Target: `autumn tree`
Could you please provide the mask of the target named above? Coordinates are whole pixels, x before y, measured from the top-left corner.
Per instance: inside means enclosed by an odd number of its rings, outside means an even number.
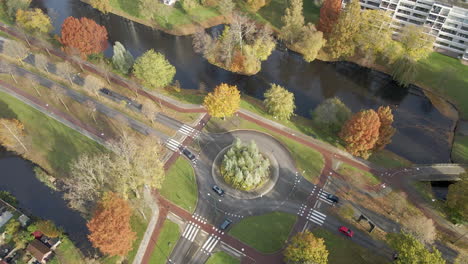
[[[234,4],[232,0],[220,0],[218,3],[218,8],[221,14],[222,14],[225,16],[230,16],[233,11],[235,7],[235,2]]]
[[[143,102],[142,111],[143,115],[149,120],[152,122],[150,123],[154,123],[155,118],[159,111],[159,108],[152,100],[146,99]]]
[[[62,231],[58,228],[56,226],[51,220],[40,220],[42,221],[38,221],[36,224],[37,229],[47,236],[50,237],[57,237],[61,235],[62,233]]]
[[[98,204],[92,218],[87,224],[90,233],[88,237],[94,247],[99,249],[102,253],[114,256],[125,256],[132,248],[133,242],[136,238],[136,232],[133,231],[130,224],[130,219],[132,215],[132,211],[128,202],[116,193],[109,192],[104,195],[102,199]]]
[[[36,68],[45,72],[49,73],[49,68],[48,70],[49,65],[49,61],[47,57],[43,54],[39,53],[34,55],[34,61]]]
[[[370,61],[374,61],[377,56],[384,52],[386,48],[392,41],[392,34],[393,32],[390,26],[392,19],[390,15],[386,12],[382,10],[372,10],[363,10],[361,13],[361,22],[359,26],[359,31],[356,35],[355,40],[359,51]]]
[[[460,175],[461,180],[453,184],[449,185],[446,204],[450,210],[450,217],[453,222],[459,223],[467,220],[468,218],[468,173],[463,173],[465,174]]]
[[[100,95],[99,90],[100,92],[100,89],[104,88],[105,84],[100,78],[94,76],[89,74],[89,75],[86,76],[84,81],[83,88],[90,93],[95,95],[98,96]]]
[[[405,222],[404,226],[404,230],[409,234],[410,234],[419,241],[424,244],[431,244],[435,241],[437,233],[435,226],[433,221],[423,215],[419,215],[421,216],[412,217]]]
[[[423,243],[419,242],[416,238],[409,234],[405,233],[400,234],[392,234],[388,235],[388,240],[391,247],[395,249],[398,254],[398,258],[393,263],[400,264],[416,263],[421,264],[444,264],[446,263],[441,254],[434,246],[430,252]]]
[[[322,264],[328,264],[328,257],[329,253],[324,243],[324,239],[315,237],[310,231],[306,231],[297,233],[291,240],[287,247],[285,248],[284,253],[285,262],[289,264],[301,264],[305,263]]]
[[[313,122],[319,126],[324,127],[328,129],[333,132],[339,132],[346,121],[351,117],[352,113],[350,109],[338,98],[334,97],[335,98],[329,98],[324,101],[317,106],[311,113]]]
[[[340,0],[325,0],[322,5],[320,9],[320,16],[319,21],[317,27],[317,29],[323,33],[325,37],[328,37],[336,23],[337,23],[338,19],[341,9],[342,1]]]
[[[213,41],[212,37],[203,30],[196,32],[193,36],[193,38],[192,43],[194,51],[203,55],[206,57],[210,52],[213,47]]]
[[[127,74],[130,70],[134,63],[134,58],[131,53],[127,50],[125,48],[120,42],[116,41],[113,47],[113,53],[112,62],[115,69],[124,74]]]
[[[370,156],[371,152],[375,145],[379,137],[379,130],[381,123],[378,114],[374,110],[370,109],[371,110],[363,110],[353,115],[344,125],[339,135],[341,139],[345,142],[347,151],[356,156],[362,157],[366,159]]]
[[[72,77],[76,74],[76,69],[67,61],[62,61],[64,62],[59,62],[56,66],[56,74],[61,77],[68,80],[72,86],[73,83]]]
[[[174,66],[165,58],[163,54],[156,52],[151,49],[146,52],[135,61],[133,68],[133,72],[137,78],[139,78],[145,86],[146,86],[150,89],[155,89],[164,87],[170,84],[175,76],[176,70]]]
[[[11,19],[14,19],[16,15],[18,10],[27,10],[31,3],[31,0],[5,0],[1,2],[3,2],[5,6],[5,10]]]
[[[67,111],[70,112],[70,111],[66,103],[65,104],[65,100],[67,97],[67,91],[64,89],[56,85],[54,85],[50,88],[52,93],[52,98],[57,101],[57,102],[62,104]]]
[[[303,0],[291,0],[288,8],[286,9],[285,14],[282,18],[282,21],[284,25],[281,29],[280,36],[283,40],[290,44],[296,42],[300,36],[304,26],[304,18],[302,13],[303,11]]]
[[[240,93],[236,86],[233,86],[223,83],[215,87],[214,91],[209,93],[204,99],[204,105],[210,115],[214,117],[223,118],[231,116],[239,109],[240,105]]]
[[[317,31],[313,25],[309,23],[308,25],[304,27],[302,32],[301,37],[296,43],[292,44],[291,48],[296,51],[302,54],[305,61],[310,62],[315,60],[318,54],[322,47],[326,44],[326,40],[325,40],[321,31]]]
[[[16,23],[21,27],[31,33],[47,33],[52,30],[52,26],[51,22],[50,17],[43,13],[42,9],[36,8],[32,10],[25,11],[21,9],[18,10],[16,16]]]
[[[97,24],[94,20],[83,17],[79,19],[72,17],[67,17],[62,25],[61,36],[59,40],[64,47],[64,50],[69,53],[73,52],[75,50],[79,51],[82,57],[85,57],[92,54],[96,54],[103,51],[107,48],[108,42],[107,44],[108,34],[105,27]]]
[[[0,144],[8,150],[17,152],[21,154],[28,151],[26,144],[26,136],[23,124],[19,120],[15,119],[8,119],[2,118],[0,121]]]
[[[281,120],[289,120],[292,115],[293,115],[295,107],[294,98],[294,94],[290,92],[284,88],[280,86],[275,84],[271,84],[271,88],[267,90],[264,94],[265,98],[263,102],[268,112],[275,117],[279,118]]]
[[[110,0],[90,0],[89,4],[103,13],[105,14],[111,11],[112,9],[111,5],[110,4]]]
[[[328,38],[327,45],[327,50],[332,58],[349,57],[354,55],[356,48],[356,43],[355,39],[358,32],[361,19],[361,12],[360,5],[358,0],[351,0],[346,6],[344,10],[340,12],[339,17],[337,23],[333,27]]]
[[[396,131],[396,129],[392,126],[394,119],[391,108],[388,106],[380,106],[378,109],[377,113],[379,117],[381,124],[379,130],[379,137],[375,145],[375,150],[382,150],[384,147],[390,143],[392,138]]]
[[[29,55],[29,49],[24,45],[20,42],[13,40],[8,40],[4,42],[3,47],[3,53],[8,56],[18,61],[19,63],[24,64],[23,60]]]

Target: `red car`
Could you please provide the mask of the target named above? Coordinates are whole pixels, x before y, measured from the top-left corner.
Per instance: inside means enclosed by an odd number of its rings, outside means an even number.
[[[354,233],[352,230],[344,226],[342,226],[339,228],[339,232],[343,233],[344,234],[349,237],[353,237]]]

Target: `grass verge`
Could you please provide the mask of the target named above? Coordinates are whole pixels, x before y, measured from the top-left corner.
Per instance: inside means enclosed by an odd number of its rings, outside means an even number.
[[[65,237],[61,238],[62,243],[59,245],[55,251],[55,256],[49,263],[54,264],[52,263],[65,264],[80,264],[84,262],[84,260],[79,250],[75,246],[69,238]]]
[[[385,168],[393,168],[408,167],[412,165],[412,163],[404,158],[395,154],[392,152],[384,149],[384,150],[373,153],[369,159],[369,161],[378,165]]]
[[[180,235],[180,231],[178,225],[174,223],[169,220],[165,220],[162,229],[155,247],[153,250],[149,263],[152,264],[166,264],[166,257],[169,257]]]
[[[344,163],[342,163],[339,167],[337,171],[337,172],[343,176],[344,176],[355,185],[356,185],[362,188],[369,186],[375,185],[380,183],[380,181],[376,176],[369,172],[365,171],[359,169]]]
[[[257,13],[265,20],[278,29],[282,27],[283,25],[281,18],[284,16],[286,8],[288,8],[288,0],[271,0],[269,4],[260,9]],[[314,24],[318,21],[320,10],[319,6],[315,5],[314,1],[308,0],[303,0],[303,13],[306,23],[310,22]]]
[[[198,197],[197,184],[195,179],[195,175],[193,169],[188,161],[184,157],[179,157],[166,173],[166,177],[160,192],[162,196],[188,211],[193,212],[196,206],[197,201]]]
[[[250,217],[243,219],[230,230],[229,234],[235,237],[241,241],[251,246],[261,252],[267,254],[277,252],[283,247],[296,220],[297,216],[281,212],[274,212],[272,213]]]
[[[349,239],[345,237],[334,234],[327,230],[320,228],[316,228],[311,232],[318,237],[324,238],[326,246],[329,252],[328,263],[339,264],[381,264],[388,263],[388,260],[380,256],[375,254],[370,250],[366,248],[360,246],[353,242]]]
[[[236,258],[235,258],[230,255],[226,253],[221,251],[222,252],[218,252],[211,255],[206,263],[207,264],[240,264],[240,260]]]
[[[451,153],[452,160],[456,163],[464,163],[468,164],[468,136],[464,136],[460,134],[456,134],[452,149],[452,155]]]

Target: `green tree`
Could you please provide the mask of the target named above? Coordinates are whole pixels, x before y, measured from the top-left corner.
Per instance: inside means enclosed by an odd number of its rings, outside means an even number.
[[[289,244],[284,251],[285,262],[289,264],[328,264],[328,257],[329,253],[324,243],[324,239],[315,237],[310,231],[306,231],[297,233],[291,240]]]
[[[7,237],[12,237],[20,230],[21,226],[20,222],[15,219],[14,219],[12,220],[11,220],[6,224],[4,232],[9,236]]]
[[[402,56],[396,60],[391,66],[391,72],[393,79],[397,81],[402,86],[406,87],[413,82],[416,77],[417,73],[417,62],[411,58],[406,56]]]
[[[399,38],[399,42],[401,43],[403,50],[404,56],[408,57],[417,62],[422,59],[427,58],[432,51],[433,41],[434,43],[434,37],[431,35],[426,33],[424,27],[413,25],[409,25],[404,27],[402,32]]]
[[[282,19],[284,25],[281,29],[280,34],[280,38],[287,42],[291,44],[297,41],[301,36],[302,31],[304,26],[304,18],[302,13],[303,11],[303,0],[291,0],[288,8],[286,9],[285,14]]]
[[[361,12],[360,5],[358,0],[351,0],[346,6],[344,10],[339,15],[338,21],[331,31],[330,36],[327,42],[327,50],[332,58],[350,57],[354,55],[356,48],[356,36],[359,31],[360,24],[361,18]]]
[[[215,88],[213,92],[209,93],[204,99],[203,105],[204,105],[210,115],[214,117],[219,117],[223,118],[231,116],[239,109],[240,105],[240,93],[236,86],[231,86],[227,84],[223,83]]]
[[[149,0],[139,0],[139,8],[141,15],[145,18],[150,19],[154,19],[154,15],[158,12],[159,6],[157,3],[159,1]]]
[[[194,9],[199,6],[199,2],[196,0],[182,0],[181,4],[184,10],[189,13]]]
[[[16,233],[13,237],[13,240],[15,243],[16,248],[25,248],[28,242],[34,240],[34,236],[31,235],[31,233],[25,230],[20,230],[20,231]]]
[[[36,224],[37,229],[47,236],[50,237],[57,237],[61,235],[62,233],[60,229],[56,227],[56,225],[50,220],[40,220],[42,221],[38,221]]]
[[[451,211],[451,215],[452,221],[457,222],[462,222],[464,218],[464,220],[468,219],[468,174],[466,173],[460,175],[461,180],[449,186],[447,197],[447,201],[446,202],[448,207]]]
[[[17,201],[16,197],[13,196],[10,192],[6,191],[0,191],[0,199],[1,199],[11,205],[15,207],[18,205],[18,201]]]
[[[317,31],[313,25],[309,23],[308,25],[304,27],[301,36],[300,40],[293,44],[293,49],[303,55],[305,61],[310,62],[316,59],[318,53],[321,49],[326,43],[326,41],[323,36],[323,32]]]
[[[31,0],[4,0],[5,8],[5,9],[7,13],[11,19],[14,19],[18,10],[25,10],[30,6],[31,2]]]
[[[244,190],[250,190],[262,184],[269,176],[269,168],[270,164],[269,160],[260,153],[254,141],[251,141],[250,145],[244,145],[239,138],[236,138],[233,144],[224,156],[220,168],[220,172],[226,182],[237,189]]]
[[[320,127],[325,127],[331,131],[336,133],[340,131],[344,123],[351,117],[352,113],[350,109],[338,98],[334,97],[335,98],[329,98],[324,101],[315,108],[311,113],[313,122]]]
[[[92,6],[105,14],[111,11],[112,9],[112,8],[110,4],[110,0],[90,0],[90,2],[91,6]]]
[[[30,32],[39,33],[47,33],[52,30],[52,26],[50,18],[45,14],[44,14],[42,10],[38,8],[28,11],[24,11],[21,9],[18,10],[16,16],[16,23],[21,27]]]
[[[356,35],[356,43],[359,50],[368,58],[373,60],[379,53],[382,53],[392,40],[392,30],[390,26],[392,20],[390,15],[386,12],[382,10],[363,10],[361,13],[361,22],[359,26],[359,31]]]
[[[282,120],[289,120],[292,115],[293,115],[295,107],[294,98],[294,94],[290,92],[284,88],[280,86],[275,84],[271,84],[271,88],[267,90],[264,94],[265,99],[263,103],[267,109],[268,113]]]
[[[175,67],[169,63],[169,61],[165,58],[163,54],[158,53],[151,49],[138,58],[135,63],[133,67],[133,72],[137,78],[139,78],[145,86],[146,86],[150,89],[155,89],[167,86],[171,83],[175,75],[176,71]]]
[[[400,234],[392,234],[388,235],[388,240],[390,245],[397,251],[398,255],[398,259],[393,262],[399,264],[445,264],[446,262],[442,257],[440,252],[434,247],[432,247],[432,252],[427,249],[423,243],[419,242],[416,238],[409,234],[404,233]]]
[[[134,61],[134,59],[131,53],[127,50],[125,48],[120,42],[116,41],[113,47],[113,51],[114,53],[112,59],[113,65],[115,69],[124,74],[127,74],[133,65]]]

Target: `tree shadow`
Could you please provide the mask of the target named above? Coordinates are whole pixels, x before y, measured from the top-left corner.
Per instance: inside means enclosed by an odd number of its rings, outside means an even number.
[[[7,103],[1,100],[0,101],[0,117],[2,118],[13,119],[17,119],[17,116],[15,112],[11,109]]]

